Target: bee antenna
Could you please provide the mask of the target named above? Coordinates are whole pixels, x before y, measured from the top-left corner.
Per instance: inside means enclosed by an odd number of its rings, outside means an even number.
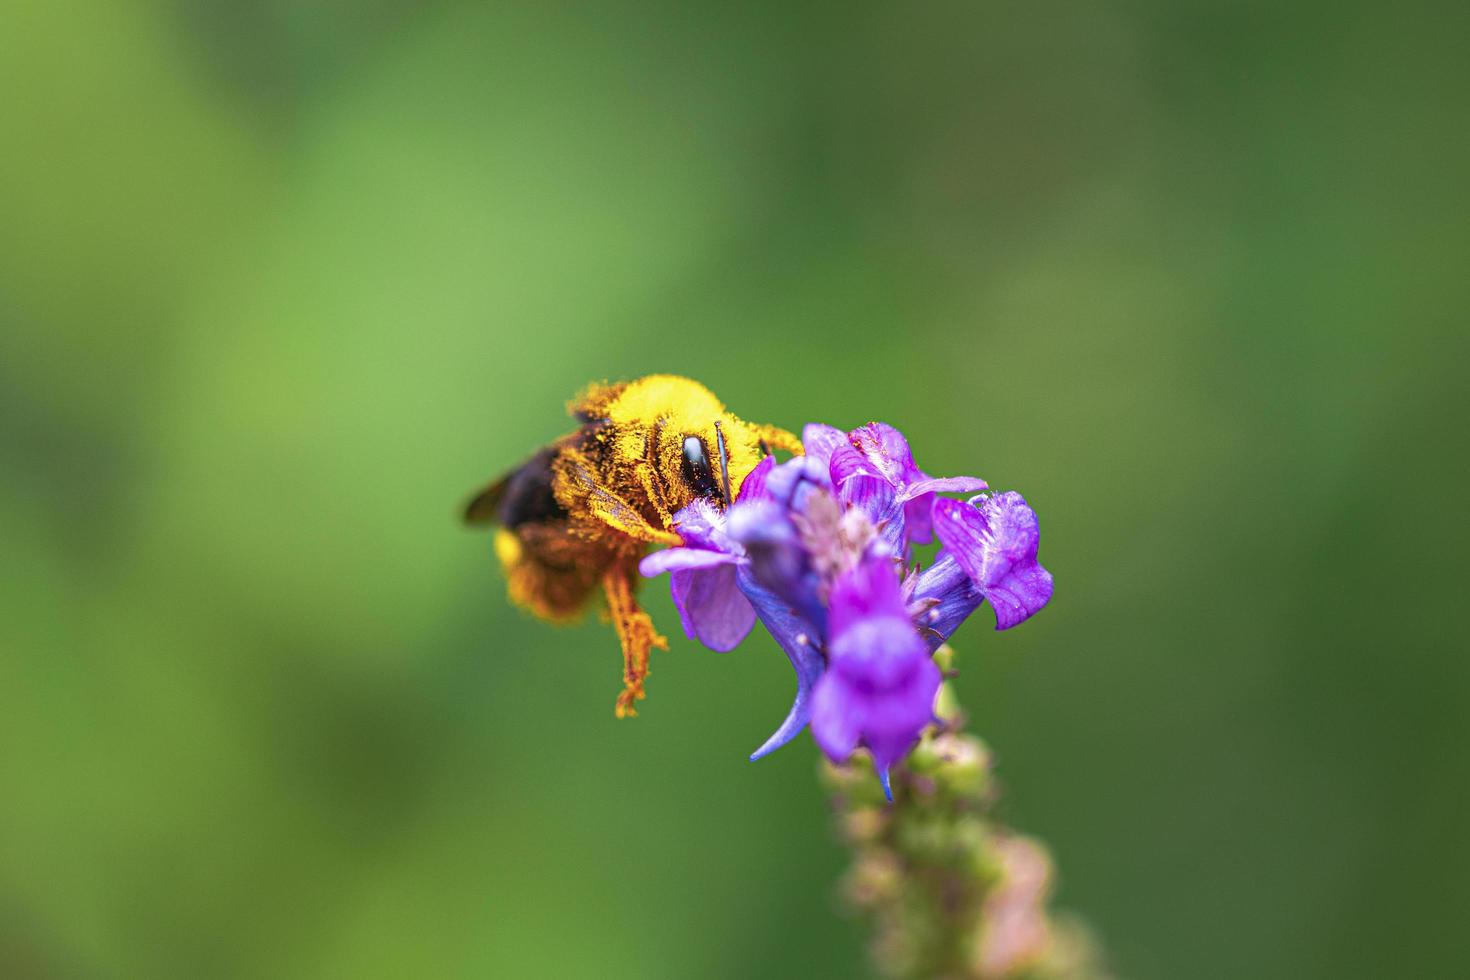
[[[725,441],[720,421],[715,419],[714,425],[719,456],[722,487],[726,510],[730,507],[732,502],[728,469],[728,455]]]

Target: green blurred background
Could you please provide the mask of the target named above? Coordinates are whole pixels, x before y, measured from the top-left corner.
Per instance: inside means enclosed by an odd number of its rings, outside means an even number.
[[[1025,628],[996,635],[985,611],[959,633],[962,698],[999,756],[1007,819],[1055,848],[1062,902],[1096,924],[1121,975],[1136,979],[1463,976],[1469,894],[1470,666],[1450,648],[1464,643],[1467,236],[1464,8],[1156,2],[817,6],[658,3],[592,12],[558,4],[19,2],[4,7],[0,70],[0,976],[25,978],[366,977],[844,977],[865,975],[862,935],[833,895],[845,856],[832,838],[808,736],[755,766],[745,761],[789,706],[791,670],[768,639],[716,656],[683,639],[663,586],[646,593],[674,648],[658,657],[640,719],[616,723],[617,645],[601,624],[555,630],[508,608],[487,539],[455,523],[464,494],[566,427],[562,403],[586,381],[671,370],[703,379],[741,415],[785,425],[889,420],[907,431],[923,466],[1023,490],[1039,512],[1057,598]]]

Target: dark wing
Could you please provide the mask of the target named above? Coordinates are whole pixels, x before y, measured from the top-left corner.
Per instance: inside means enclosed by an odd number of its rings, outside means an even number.
[[[477,493],[463,508],[463,519],[466,524],[477,526],[492,524],[498,520],[498,511],[511,475],[507,474]]]
[[[537,524],[564,518],[568,515],[553,493],[553,465],[562,448],[562,442],[541,450],[519,467],[488,486],[473,498],[465,507],[464,520],[471,525],[498,523],[513,529],[525,524]]]

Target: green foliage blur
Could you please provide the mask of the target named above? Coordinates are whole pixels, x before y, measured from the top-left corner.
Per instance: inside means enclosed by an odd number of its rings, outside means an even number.
[[[841,915],[833,886],[848,858],[832,834],[809,736],[754,766],[745,760],[787,711],[793,676],[768,638],[718,656],[684,639],[662,583],[645,591],[673,649],[657,656],[641,718],[614,721],[620,656],[602,624],[553,629],[508,607],[487,537],[456,524],[466,494],[569,426],[562,405],[586,381],[668,371],[701,378],[740,415],[789,426],[886,420],[905,429],[924,468],[1022,490],[1038,511],[1056,600],[1024,628],[998,635],[984,610],[958,634],[961,698],[998,760],[1006,821],[1046,840],[1060,864],[1060,903],[1094,923],[1120,975],[1136,979],[1448,977],[1463,971],[1470,685],[1465,646],[1467,281],[1464,7],[1187,2],[815,6],[651,3],[614,10],[552,4],[16,1],[0,30],[0,976],[8,978],[564,977],[799,978],[865,976],[862,929]]]

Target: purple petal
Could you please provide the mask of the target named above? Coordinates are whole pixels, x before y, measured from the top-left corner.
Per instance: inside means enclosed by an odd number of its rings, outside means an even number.
[[[1009,492],[982,499],[975,505],[942,498],[934,502],[934,529],[946,551],[952,555],[996,609],[998,629],[1007,629],[1025,620],[1045,606],[1052,594],[1052,576],[1036,562],[1040,533],[1035,513],[1019,493]]]
[[[922,633],[929,651],[938,649],[986,598],[950,553],[941,550],[934,563],[905,584],[910,590],[908,606],[916,626],[923,628]]]
[[[903,555],[906,523],[905,510],[894,487],[880,476],[860,474],[847,479],[842,485],[839,498],[845,505],[861,510],[878,530],[880,539],[889,555]]]
[[[737,585],[737,565],[726,564],[711,569],[675,571],[671,577],[671,591],[687,636],[718,652],[726,652],[735,648],[751,630],[756,618],[756,611]]]
[[[831,760],[839,763],[845,761],[858,746],[863,706],[851,692],[848,685],[836,677],[824,675],[817,683],[812,702],[811,716],[812,734],[821,749]]]
[[[913,660],[901,686],[888,691],[869,691],[834,670],[829,670],[817,683],[811,715],[812,735],[826,755],[835,762],[844,762],[859,743],[868,747],[878,768],[885,771],[908,752],[933,717],[933,701],[943,680],[938,668],[926,655]]]
[[[909,484],[902,489],[899,498],[904,504],[905,532],[908,540],[915,545],[929,544],[932,540],[932,508],[936,493],[961,492],[975,492],[987,489],[988,485],[984,480],[972,477],[951,477],[947,478],[925,478]]]
[[[813,423],[805,426],[802,432],[802,442],[806,455],[823,462],[828,461],[832,453],[837,447],[847,445],[848,441],[846,434],[833,426]]]
[[[896,563],[890,558],[870,557],[836,579],[829,593],[829,630],[835,641],[845,632],[874,618],[895,618],[907,624],[909,618],[904,601]]]
[[[771,471],[776,464],[775,456],[767,455],[746,476],[737,491],[737,501],[748,502],[767,498],[769,495],[767,489],[767,480]]]
[[[730,550],[722,535],[726,516],[710,502],[702,498],[698,498],[674,514],[673,530],[680,535],[684,547],[723,551]]]
[[[768,498],[753,501],[736,503],[730,510],[726,530],[731,540],[742,546],[776,544],[783,546],[799,546],[796,529],[786,510],[779,502]]]
[[[995,610],[998,630],[1008,629],[1024,621],[1047,604],[1053,593],[1053,580],[1051,574],[1042,566],[1034,564],[1018,565],[987,591],[986,596]]]
[[[933,503],[936,497],[933,493],[926,493],[908,500],[901,506],[904,517],[904,535],[909,542],[916,545],[926,545],[932,542],[933,537],[932,526],[932,513]]]
[[[852,443],[895,485],[901,485],[927,478],[915,465],[910,448],[904,436],[895,428],[884,423],[874,422],[854,430],[849,437]]]
[[[762,587],[749,573],[739,575],[740,587],[754,608],[761,621],[786,654],[796,674],[797,690],[792,707],[779,727],[749,758],[754,761],[785,745],[806,726],[811,715],[813,690],[825,669],[825,659],[815,644],[818,634],[814,626],[801,618],[792,608],[773,592]]]
[[[974,477],[961,476],[942,478],[927,478],[907,484],[900,495],[907,502],[925,493],[973,493],[988,489],[988,484],[985,480]]]
[[[728,529],[731,539],[740,545],[747,556],[752,579],[820,626],[826,621],[818,595],[819,583],[799,534],[787,511],[774,500],[759,500],[751,503],[739,503],[731,509]]]
[[[880,773],[906,754],[933,716],[933,701],[942,679],[925,643],[911,622],[894,562],[889,556],[871,555],[859,565],[838,577],[831,589],[829,620],[831,627],[828,654],[829,668],[817,685],[811,722],[813,734],[825,753],[835,761],[845,760],[858,743],[867,746]]]
[[[837,673],[859,689],[870,692],[893,690],[903,685],[919,662],[927,661],[928,653],[923,641],[906,614],[872,616],[850,626],[833,640],[829,650],[830,670]]]
[[[933,719],[934,700],[942,681],[942,674],[932,660],[926,656],[914,663],[901,688],[872,697],[869,706],[869,716],[862,740],[873,754],[875,763],[883,769],[904,757],[918,739],[922,731]]]
[[[639,564],[639,571],[645,577],[654,577],[667,572],[678,572],[712,568],[723,565],[738,564],[743,560],[735,555],[721,552],[685,547],[674,547],[652,553],[643,558]]]
[[[848,479],[859,475],[875,477],[891,484],[895,481],[867,456],[851,446],[844,444],[833,449],[827,463],[832,485],[841,488]]]
[[[769,497],[791,510],[799,510],[803,508],[806,495],[814,489],[830,490],[832,486],[827,467],[821,461],[805,456],[799,456],[775,466],[766,478],[766,487]]]

